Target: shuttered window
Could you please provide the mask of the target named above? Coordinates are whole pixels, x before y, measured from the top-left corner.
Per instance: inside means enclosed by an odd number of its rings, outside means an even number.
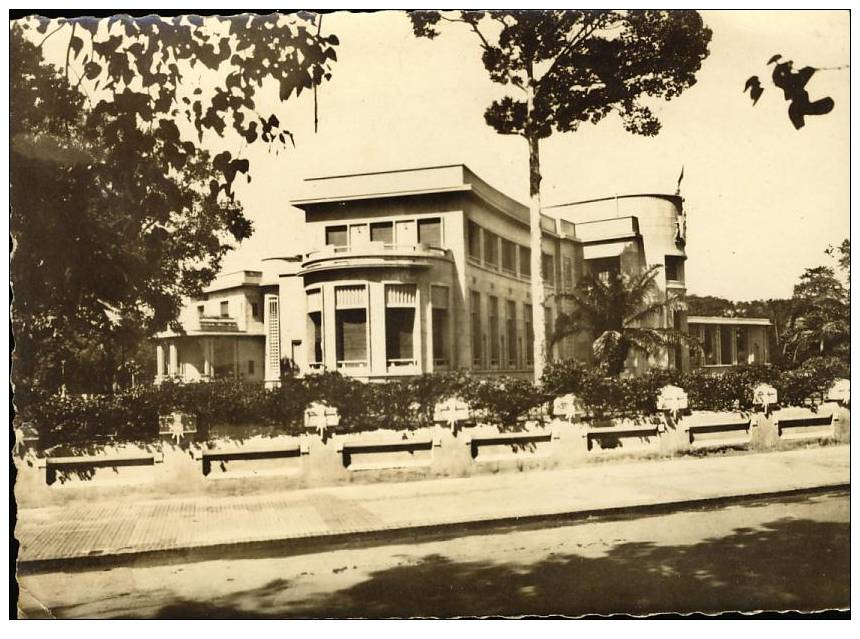
[[[449,340],[448,336],[449,326],[449,316],[448,312],[449,300],[449,289],[445,286],[431,286],[432,319],[433,327],[432,331],[433,347],[433,356],[435,365],[440,366],[449,365]]]
[[[381,222],[379,223],[372,223],[370,226],[370,239],[374,242],[382,242],[386,244],[393,244],[393,222]]]
[[[471,338],[472,346],[473,366],[480,369],[483,365],[482,348],[481,305],[480,292],[474,291],[471,294]]]
[[[497,267],[499,263],[499,240],[498,236],[484,229],[484,264],[493,267]]]
[[[512,242],[502,238],[501,242],[502,254],[501,252],[502,263],[502,270],[507,273],[515,275],[516,273],[516,258],[517,246]]]
[[[432,247],[442,247],[442,226],[440,218],[418,219],[418,241]]]
[[[367,290],[365,285],[337,286],[335,292],[335,317],[336,357],[339,367],[362,366],[367,364]]]
[[[528,278],[531,276],[531,252],[530,248],[523,246],[519,246],[520,259],[519,272],[521,276]]]
[[[516,368],[518,363],[517,360],[517,352],[518,338],[517,334],[516,301],[509,300],[507,303],[506,315],[507,333],[507,364],[509,368]]]
[[[533,312],[532,305],[526,304],[523,307],[526,342],[524,346],[526,365],[532,365],[534,360],[534,337],[532,319],[532,314]]]
[[[336,246],[347,246],[347,228],[344,224],[340,226],[331,226],[326,228],[326,244]]]
[[[489,336],[490,344],[490,362],[491,366],[495,366],[499,364],[500,355],[499,314],[499,309],[498,298],[494,296],[489,296],[488,301]]]
[[[480,228],[476,223],[469,221],[467,226],[468,242],[468,256],[474,260],[480,262],[481,258]]]

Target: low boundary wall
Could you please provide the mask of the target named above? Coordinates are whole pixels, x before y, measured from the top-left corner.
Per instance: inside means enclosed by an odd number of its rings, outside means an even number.
[[[296,436],[222,436],[207,442],[175,441],[168,435],[156,445],[109,445],[58,449],[41,454],[31,449],[19,451],[15,458],[17,471],[16,498],[23,507],[65,503],[73,500],[134,494],[138,498],[174,496],[192,493],[236,493],[346,484],[469,476],[478,474],[572,467],[596,460],[667,456],[721,448],[772,450],[822,441],[846,442],[850,440],[850,410],[835,403],[824,403],[815,411],[805,408],[786,408],[770,414],[693,412],[674,419],[667,413],[639,420],[620,419],[594,423],[556,419],[545,425],[527,424],[517,431],[507,431],[491,425],[475,425],[453,429],[443,424],[411,431],[382,430],[320,436],[316,431]]]

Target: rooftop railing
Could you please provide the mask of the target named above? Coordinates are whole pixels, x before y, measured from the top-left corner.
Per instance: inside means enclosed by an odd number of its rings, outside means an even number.
[[[444,248],[437,247],[422,243],[406,244],[398,244],[379,242],[369,242],[350,246],[342,246],[328,245],[322,248],[311,251],[304,254],[304,262],[321,259],[337,257],[369,256],[380,255],[431,255],[446,256],[448,251]]]

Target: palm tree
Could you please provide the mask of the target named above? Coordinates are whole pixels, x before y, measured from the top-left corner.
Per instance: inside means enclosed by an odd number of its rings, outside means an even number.
[[[617,272],[588,276],[580,281],[572,292],[558,294],[559,298],[572,300],[575,308],[569,313],[559,313],[551,343],[582,330],[590,330],[595,336],[592,347],[595,358],[609,375],[619,375],[623,370],[629,353],[635,350],[649,355],[669,346],[682,345],[700,348],[698,340],[676,329],[658,326],[671,311],[684,310],[685,306],[681,297],[664,295],[655,282],[662,265],[653,265],[635,276]]]

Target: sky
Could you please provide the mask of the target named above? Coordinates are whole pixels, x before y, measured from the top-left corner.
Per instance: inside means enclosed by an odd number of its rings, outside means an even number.
[[[777,52],[801,66],[831,67],[850,63],[848,11],[703,11],[704,22],[714,31],[709,54],[697,76],[698,82],[675,100],[649,103],[664,125],[658,137],[645,138],[627,133],[615,115],[567,134],[555,134],[541,144],[544,206],[584,199],[642,192],[674,193],[682,166],[685,174],[681,189],[688,215],[687,292],[743,300],[789,296],[804,268],[829,262],[824,249],[849,237],[849,70],[819,71],[807,86],[812,99],[829,95],[836,101],[831,114],[808,118],[806,127],[796,132],[790,124],[783,95],[771,83],[767,60]],[[303,228],[303,214],[288,203],[302,195],[304,178],[463,162],[491,185],[525,203],[528,191],[528,154],[523,138],[497,135],[483,120],[484,110],[505,88],[491,82],[482,67],[477,39],[461,25],[446,24],[436,40],[417,39],[404,12],[325,14],[322,32],[337,34],[340,44],[332,79],[318,90],[319,130],[314,134],[312,93],[278,104],[275,94],[258,111],[278,113],[282,123],[294,133],[295,144],[274,155],[260,145],[226,147],[251,159],[253,182],[236,188],[255,233],[225,257],[222,272],[263,268],[262,258],[291,255],[310,249]],[[755,107],[742,87],[753,73],[761,77],[766,91]]]

